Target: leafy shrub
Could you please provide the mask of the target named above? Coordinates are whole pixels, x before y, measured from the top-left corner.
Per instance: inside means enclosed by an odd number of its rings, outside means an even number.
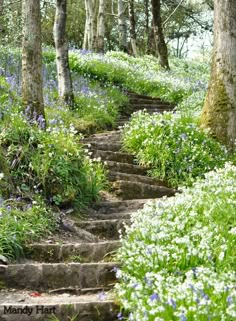
[[[12,199],[5,202],[5,207],[1,203],[0,212],[0,254],[4,255],[10,258],[15,258],[22,256],[25,244],[34,241],[45,235],[46,232],[52,231],[55,227],[55,219],[50,210],[46,209],[45,205],[41,198],[38,197],[33,199],[31,203],[26,203],[23,198],[18,197],[17,199]]]
[[[117,287],[120,300],[125,310],[130,312],[129,321],[167,321],[174,320],[203,321],[207,320],[222,321],[231,321],[236,320],[236,293],[235,284],[236,262],[236,220],[235,213],[236,191],[236,167],[226,163],[225,168],[212,171],[205,175],[205,179],[194,183],[193,187],[184,189],[183,193],[171,198],[164,198],[158,201],[149,202],[144,208],[132,217],[132,226],[125,229],[127,234],[122,240],[122,247],[119,252],[119,258],[122,263],[122,270],[117,270],[117,277],[121,278]]]
[[[199,128],[196,120],[189,116],[184,116],[179,114],[167,113],[162,114],[150,115],[145,112],[137,112],[130,121],[124,128],[123,133],[123,143],[125,150],[135,154],[139,163],[149,168],[151,175],[167,181],[172,185],[176,186],[183,183],[187,184],[191,184],[195,178],[212,169],[216,166],[221,167],[229,157],[226,148],[203,132]]]
[[[45,131],[40,129],[36,126],[30,126],[24,116],[17,113],[10,116],[1,126],[0,142],[7,150],[7,161],[11,169],[10,174],[14,183],[14,186],[24,194],[35,192],[42,193],[50,200],[53,200],[56,204],[75,203],[86,204],[92,200],[97,199],[99,190],[103,188],[105,184],[105,175],[101,164],[96,162],[92,162],[81,147],[80,140],[80,136],[77,136],[73,127],[68,130],[62,127],[57,127],[49,128]]]

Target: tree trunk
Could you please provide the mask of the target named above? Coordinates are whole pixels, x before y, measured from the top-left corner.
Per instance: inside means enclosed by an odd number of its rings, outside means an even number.
[[[38,121],[43,127],[43,122],[42,118],[45,119],[43,97],[42,68],[42,59],[41,36],[41,23],[40,0],[23,0],[22,4],[23,22],[23,30],[22,53],[22,101],[26,108],[26,114],[30,122],[31,121]]]
[[[88,22],[88,49],[92,51],[94,51],[96,47],[96,4],[95,0],[87,0],[88,16],[89,17]]]
[[[125,9],[123,0],[118,0],[118,18],[119,36],[119,46],[122,51],[128,52],[127,34],[126,22]]]
[[[130,28],[130,32],[131,46],[133,54],[136,58],[137,54],[136,35],[136,26],[134,10],[134,0],[129,0],[129,10]]]
[[[97,22],[97,43],[96,48],[98,52],[104,52],[104,47],[105,29],[105,21],[104,17],[105,9],[105,0],[99,0],[99,8]]]
[[[209,128],[212,135],[222,142],[233,147],[236,139],[236,18],[236,4],[235,0],[215,0],[214,5],[215,11],[214,16],[214,48],[212,66],[210,83],[201,117],[201,123],[203,128]]]
[[[83,45],[83,49],[86,50],[88,49],[88,43],[89,27],[89,19],[88,4],[87,2],[89,1],[85,0],[85,6],[86,18],[85,25],[84,36]]]
[[[167,46],[165,42],[161,18],[161,14],[160,10],[161,10],[160,0],[152,0],[152,5],[153,25],[154,39],[156,50],[156,52],[159,58],[160,64],[163,68],[169,70],[168,53]]]
[[[59,96],[68,106],[73,106],[74,102],[74,98],[72,84],[71,75],[69,65],[68,48],[68,44],[66,34],[67,7],[67,0],[56,0],[56,9],[54,25],[54,37],[56,52],[57,75],[58,81],[58,88]]]
[[[4,17],[4,13],[3,15],[4,11],[3,8],[4,4],[4,0],[0,0],[0,33],[3,33],[4,31],[3,23]]]
[[[146,52],[149,53],[150,40],[150,36],[149,21],[149,0],[143,0],[145,1],[144,5],[145,3],[145,29],[147,40],[146,44],[147,44]]]

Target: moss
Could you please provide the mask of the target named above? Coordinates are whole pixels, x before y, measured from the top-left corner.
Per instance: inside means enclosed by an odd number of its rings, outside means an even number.
[[[0,195],[1,195],[6,198],[8,198],[12,189],[12,184],[10,174],[10,170],[8,165],[4,156],[4,152],[2,148],[0,146],[0,172],[4,174],[3,180],[2,178],[0,181]]]
[[[210,129],[210,134],[221,142],[227,144],[228,142],[228,135],[227,131],[229,119],[229,112],[231,107],[231,103],[228,95],[226,89],[223,78],[217,71],[216,64],[213,64],[210,84],[201,117],[201,127]],[[222,76],[224,74],[224,71],[221,71]]]

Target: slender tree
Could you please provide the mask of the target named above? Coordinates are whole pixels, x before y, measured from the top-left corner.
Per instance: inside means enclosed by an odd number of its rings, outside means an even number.
[[[74,97],[73,92],[71,75],[69,65],[68,48],[68,44],[66,34],[67,7],[67,0],[56,0],[56,10],[54,24],[54,39],[56,51],[57,76],[58,78],[58,90],[60,98],[67,104],[72,107],[74,103]]]
[[[105,0],[99,0],[99,5],[97,21],[97,41],[96,48],[98,52],[104,52],[104,47],[105,29]]]
[[[215,0],[214,5],[214,45],[211,75],[208,91],[201,117],[201,123],[204,128],[209,128],[212,135],[214,136],[222,142],[232,146],[234,145],[236,138],[236,18],[236,4],[235,0]]]
[[[164,69],[169,69],[168,55],[168,51],[167,46],[165,42],[163,30],[162,26],[161,13],[161,5],[160,0],[152,0],[152,6],[153,26],[154,40],[156,52],[159,58],[160,64]]]
[[[145,30],[146,36],[147,52],[149,51],[150,41],[150,35],[149,20],[150,20],[149,13],[149,0],[144,0],[145,10]]]
[[[41,23],[40,0],[23,0],[22,4],[23,24],[22,58],[22,101],[26,108],[26,113],[30,121],[36,120],[42,124],[42,118],[45,118],[44,109],[43,95],[42,72],[42,59],[41,36]]]
[[[125,14],[125,10],[124,1],[122,0],[118,0],[118,18],[119,36],[119,45],[120,49],[126,52],[128,52],[127,33],[126,18]]]
[[[88,2],[89,1],[85,0],[85,6],[86,18],[85,23],[84,36],[83,45],[83,49],[86,50],[88,49],[88,45],[89,29],[89,15],[88,6]]]
[[[134,0],[129,0],[129,10],[130,28],[130,34],[131,44],[132,52],[134,56],[137,56],[137,52],[136,37],[136,25],[134,9]]]
[[[0,32],[1,34],[4,30],[3,23],[3,16],[4,12],[3,8],[4,4],[4,0],[0,0]]]
[[[96,48],[96,38],[97,34],[96,29],[96,1],[94,0],[85,0],[87,1],[88,15],[88,49],[92,51],[94,51]]]

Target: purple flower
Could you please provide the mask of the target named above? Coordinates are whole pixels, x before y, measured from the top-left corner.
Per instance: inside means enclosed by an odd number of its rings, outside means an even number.
[[[144,279],[145,283],[149,286],[151,286],[153,282],[151,281],[153,280],[151,280],[146,277],[144,277]]]
[[[233,304],[233,298],[230,296],[228,296],[226,300],[226,301],[228,304],[229,305]]]
[[[134,289],[138,287],[138,283],[134,283],[132,286]]]
[[[184,140],[188,137],[187,136],[185,133],[182,133],[180,136],[181,139]]]
[[[151,301],[160,300],[159,295],[157,293],[153,293],[150,297],[150,299]]]
[[[167,304],[168,304],[174,308],[175,310],[177,306],[175,300],[174,301],[171,297],[169,300],[168,298]]]
[[[102,293],[99,293],[98,297],[100,301],[102,301],[106,299],[106,295],[105,292],[100,292]]]
[[[182,313],[179,320],[182,321],[187,321],[187,319],[185,315],[183,314],[185,313]]]
[[[117,315],[118,320],[123,320],[124,319],[122,313],[120,311]]]
[[[44,117],[41,115],[40,114],[37,120],[39,128],[44,129],[45,129],[46,123]]]

